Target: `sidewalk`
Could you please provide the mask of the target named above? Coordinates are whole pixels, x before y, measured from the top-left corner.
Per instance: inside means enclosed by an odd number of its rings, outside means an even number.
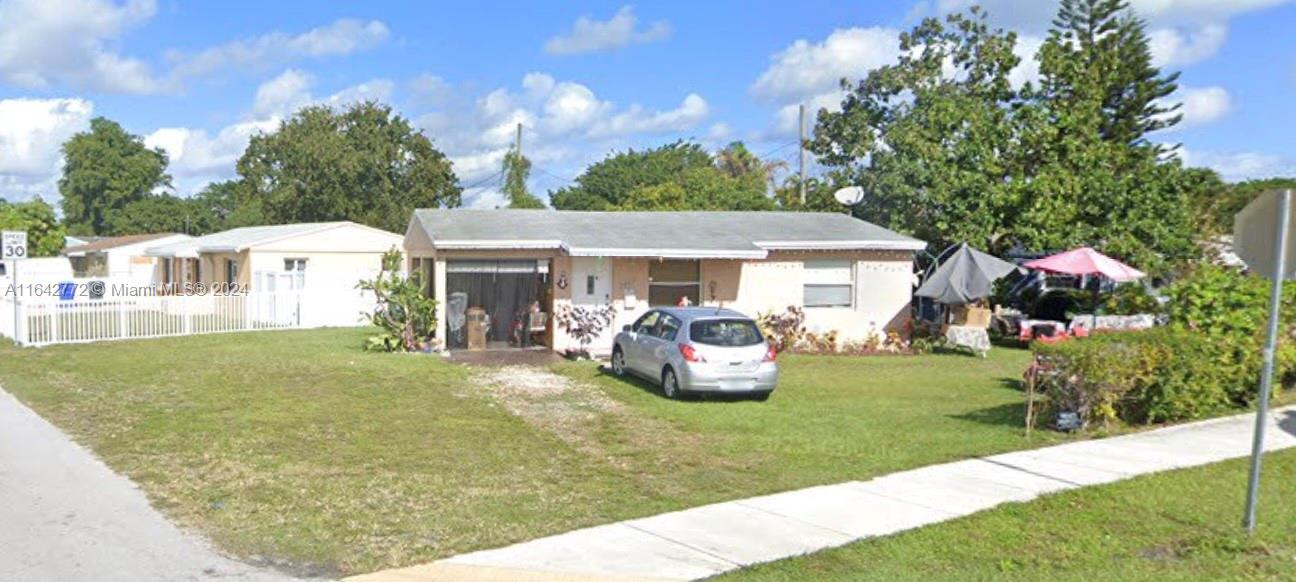
[[[474,552],[423,565],[357,576],[349,580],[368,582],[452,580],[692,580],[754,564],[804,554],[964,516],[1005,503],[1027,501],[1048,493],[1123,480],[1144,474],[1203,465],[1249,455],[1255,417],[1252,413],[1176,426],[1140,433],[971,459],[886,475],[869,481],[843,483],[715,504],[565,533],[497,549]],[[1272,411],[1267,432],[1266,451],[1296,447],[1296,405]]]
[[[203,540],[180,530],[150,506],[145,496],[131,481],[115,472],[0,388],[0,580],[39,580],[121,582],[196,580],[284,582],[294,579],[284,574],[235,561],[211,550]]]

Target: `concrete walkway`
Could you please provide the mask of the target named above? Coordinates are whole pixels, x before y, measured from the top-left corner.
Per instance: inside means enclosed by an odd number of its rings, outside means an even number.
[[[201,540],[185,534],[150,507],[146,498],[129,480],[111,471],[99,460],[4,391],[0,389],[0,580],[61,581],[175,581],[198,580],[283,581],[291,578],[228,559],[209,549]]]
[[[1027,501],[1049,493],[1112,482],[1144,474],[1203,465],[1249,455],[1255,414],[1245,414],[1100,440],[1092,440],[949,463],[886,475],[869,481],[844,483],[733,501],[575,531],[505,547],[460,555],[429,564],[354,577],[365,582],[449,580],[567,580],[571,579],[684,580],[703,578],[749,565],[808,553],[964,516],[1005,503]],[[1296,446],[1296,406],[1272,412],[1266,449],[1271,451]]]

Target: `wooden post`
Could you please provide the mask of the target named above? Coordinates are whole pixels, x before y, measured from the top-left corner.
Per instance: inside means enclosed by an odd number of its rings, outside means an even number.
[[[1026,387],[1027,395],[1025,427],[1028,438],[1033,429],[1034,419],[1034,405],[1037,375],[1038,371],[1038,356],[1033,356],[1032,363],[1027,372],[1026,379]]]

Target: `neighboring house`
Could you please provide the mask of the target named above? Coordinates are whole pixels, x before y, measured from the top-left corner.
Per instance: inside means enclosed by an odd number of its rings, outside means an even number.
[[[732,308],[754,317],[793,306],[805,308],[808,329],[816,331],[836,330],[842,339],[859,340],[905,327],[913,288],[913,255],[927,244],[844,214],[772,212],[574,212],[570,211],[429,209],[415,211],[404,240],[410,270],[425,273],[429,294],[438,300],[438,333],[452,350],[465,346],[465,312],[479,307],[490,316],[487,343],[495,348],[513,343],[524,312],[535,302],[550,322],[542,337],[555,351],[578,346],[565,330],[554,328],[552,313],[570,306],[613,306],[616,321],[590,346],[595,353],[608,353],[614,332],[656,305],[676,305],[684,297],[691,304]]]
[[[84,235],[64,235],[64,248],[84,245],[98,240],[104,237]]]
[[[361,280],[372,279],[381,271],[383,253],[402,246],[403,238],[399,235],[351,222],[337,222],[293,224],[236,228],[180,242],[148,248],[148,255],[162,259],[166,268],[161,283],[173,283],[178,290],[185,284],[204,283],[210,290],[215,283],[219,293],[226,284],[236,284],[235,291],[270,292],[301,290],[303,325],[348,325],[361,323],[360,314],[373,308],[373,297],[355,288]]]
[[[84,244],[66,247],[62,253],[70,261],[73,276],[79,278],[107,279],[115,282],[142,285],[148,285],[158,280],[162,273],[162,261],[145,253],[146,249],[155,245],[178,243],[192,238],[187,235],[172,233],[157,233],[99,238]]]

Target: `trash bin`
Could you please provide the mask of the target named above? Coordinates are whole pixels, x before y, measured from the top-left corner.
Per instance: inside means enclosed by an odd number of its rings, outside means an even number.
[[[487,333],[490,326],[489,317],[485,310],[479,307],[473,307],[466,310],[467,346],[469,350],[483,350],[486,346]]]

